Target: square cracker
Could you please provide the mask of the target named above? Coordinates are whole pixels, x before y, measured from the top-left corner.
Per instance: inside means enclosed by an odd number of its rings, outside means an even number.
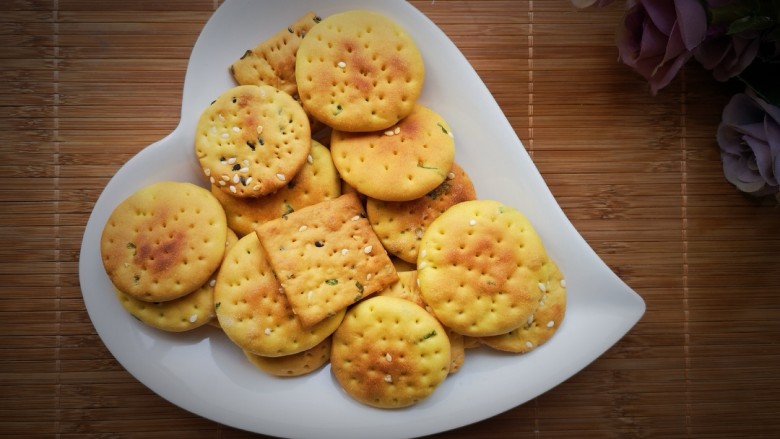
[[[398,275],[387,253],[368,222],[361,203],[356,193],[349,193],[332,200],[324,201],[255,227],[255,231],[268,256],[272,268],[283,288],[292,308],[304,326],[312,325],[358,301],[398,281]]]
[[[297,93],[297,85],[295,75],[296,54],[301,41],[305,35],[321,19],[313,12],[308,12],[288,27],[279,31],[268,39],[261,42],[255,47],[246,51],[243,56],[230,66],[230,70],[235,80],[242,85],[257,85],[262,84],[271,85],[295,97]]]

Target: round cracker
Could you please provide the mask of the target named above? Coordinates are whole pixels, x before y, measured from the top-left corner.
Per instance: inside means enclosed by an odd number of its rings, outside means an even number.
[[[100,242],[101,255],[105,270],[113,284],[121,291],[137,299],[150,302],[173,300],[190,293],[204,284],[220,264],[224,255],[227,230],[225,214],[222,207],[209,191],[194,184],[184,182],[162,181],[143,187],[124,200],[113,210],[103,229]]]
[[[369,131],[382,130],[393,125],[410,113],[422,89],[425,73],[422,57],[414,41],[400,25],[380,14],[363,10],[351,10],[329,16],[313,27],[301,42],[296,57],[296,78],[299,94],[305,108],[314,117],[329,126],[342,131]]]
[[[421,197],[435,189],[446,180],[454,162],[455,148],[451,130],[444,119],[430,108],[416,104],[413,111],[396,125],[388,130],[365,133],[352,133],[334,130],[331,137],[331,150],[334,163],[342,178],[359,192],[376,199],[391,201],[407,201]]]
[[[275,376],[291,377],[304,375],[315,371],[327,363],[330,358],[331,344],[331,337],[328,337],[314,347],[298,353],[279,357],[270,357],[260,356],[244,350],[244,353],[251,363],[265,372]]]
[[[450,208],[432,222],[422,239],[417,263],[419,286],[423,299],[442,323],[460,334],[481,337],[505,333],[523,325],[534,311],[542,294],[538,286],[539,273],[548,258],[541,240],[526,217],[515,209],[493,200],[473,200],[460,203]]]
[[[288,184],[274,193],[260,197],[236,197],[212,184],[212,192],[224,207],[227,217],[228,226],[237,231],[241,236],[254,232],[256,226],[272,219],[279,218],[296,210],[325,200],[337,198],[341,193],[341,181],[332,161],[329,150],[317,141],[313,140],[310,153],[302,168]]]
[[[149,302],[139,300],[121,291],[114,287],[116,295],[124,309],[143,323],[161,330],[172,332],[182,332],[194,329],[208,323],[212,323],[215,319],[216,315],[214,307],[214,288],[216,281],[217,269],[212,275],[207,282],[194,291],[180,298],[163,302]],[[237,235],[229,228],[224,248],[228,249],[238,241]]]
[[[416,263],[420,240],[431,222],[450,207],[458,203],[476,199],[476,194],[473,184],[467,174],[457,163],[453,163],[452,168],[445,181],[432,191],[417,199],[403,202],[383,201],[368,197],[366,204],[366,212],[373,228],[387,251],[398,258],[411,263]]]
[[[308,118],[300,104],[288,94],[268,85],[241,85],[225,91],[208,107],[203,111],[197,123],[195,141],[195,152],[204,173],[211,183],[235,196],[244,197],[256,197],[271,193],[285,186],[305,163],[311,147],[311,129]]]
[[[565,281],[563,275],[557,265],[551,260],[547,260],[543,265],[538,282],[538,286],[543,293],[534,312],[524,325],[505,334],[483,338],[479,340],[486,345],[499,350],[517,353],[525,353],[543,344],[553,336],[560,326],[565,316],[567,298]]]
[[[398,408],[412,405],[428,397],[445,379],[449,371],[451,354],[450,343],[445,330],[435,318],[421,307],[407,300],[385,296],[374,296],[360,302],[349,310],[338,330],[334,334],[331,355],[331,369],[336,379],[350,396],[367,405],[383,408]]]
[[[304,327],[293,312],[282,288],[274,275],[255,232],[242,237],[228,252],[218,274],[214,292],[214,297],[216,312],[220,326],[230,340],[242,349],[258,355],[273,357],[294,354],[311,348],[321,342],[335,331],[346,313],[342,310],[309,327]]]

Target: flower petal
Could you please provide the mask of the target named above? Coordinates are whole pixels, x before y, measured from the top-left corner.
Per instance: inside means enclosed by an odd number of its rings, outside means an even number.
[[[692,50],[704,41],[707,30],[707,18],[706,13],[702,4],[699,0],[675,0],[674,4],[676,13],[677,22],[684,45],[688,50]]]
[[[666,0],[654,1],[640,0],[638,3],[645,9],[646,13],[655,26],[663,33],[667,36],[671,34],[674,25],[678,18],[676,14],[675,2],[672,0]]]

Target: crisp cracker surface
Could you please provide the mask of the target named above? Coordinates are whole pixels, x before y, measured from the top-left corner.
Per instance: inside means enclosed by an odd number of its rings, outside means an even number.
[[[235,61],[230,68],[231,73],[238,84],[243,85],[269,85],[279,89],[293,96],[297,96],[297,85],[295,77],[295,66],[297,50],[306,33],[321,19],[313,12],[308,12],[286,28],[280,30],[270,38],[261,42],[255,47],[246,51],[241,58]]]
[[[418,199],[402,202],[383,201],[368,197],[366,204],[366,211],[370,222],[378,236],[389,253],[407,262],[416,263],[420,241],[425,231],[433,220],[450,207],[461,202],[476,199],[476,193],[470,178],[458,164],[454,163],[447,179],[436,188]]]
[[[390,201],[407,201],[421,197],[433,190],[445,181],[454,163],[455,147],[451,129],[441,116],[429,108],[418,104],[408,116],[385,131],[377,131],[365,133],[353,133],[335,130],[332,133],[330,146],[334,163],[343,179],[361,193],[373,198]]]
[[[482,338],[481,342],[495,349],[517,353],[524,353],[532,350],[548,341],[557,331],[564,319],[567,301],[565,281],[562,273],[556,264],[551,260],[547,260],[543,266],[538,279],[538,286],[543,293],[535,311],[524,325],[508,333],[495,336]]]
[[[311,150],[306,162],[292,180],[274,193],[259,197],[236,197],[212,184],[212,192],[224,207],[229,227],[237,231],[242,236],[253,232],[256,226],[273,219],[279,218],[301,208],[329,199],[336,198],[341,195],[341,181],[331,159],[330,151],[319,142],[312,140]]]
[[[328,16],[309,31],[299,47],[296,59],[296,76],[298,91],[304,107],[318,120],[335,129],[346,131],[370,131],[386,129],[408,115],[421,92],[425,75],[423,60],[415,42],[402,27],[385,16],[365,10],[352,10]]]
[[[309,327],[304,327],[294,314],[269,265],[263,250],[255,234],[248,234],[241,238],[238,243],[229,250],[219,271],[214,291],[214,299],[217,317],[221,328],[230,339],[242,349],[258,355],[273,357],[293,354],[312,348],[333,333],[343,318],[344,312],[335,312],[329,317]]]
[[[299,376],[314,372],[329,361],[332,343],[330,336],[314,347],[298,353],[279,357],[272,357],[260,356],[244,350],[245,355],[250,362],[260,369],[274,376],[287,377]]]
[[[349,310],[338,330],[334,333],[331,357],[331,369],[336,379],[348,394],[362,403],[381,408],[399,408],[415,404],[431,395],[448,375],[451,359],[450,343],[446,331],[435,317],[416,304],[400,298],[384,296],[374,296],[361,302]]]
[[[183,296],[202,286],[221,263],[225,250],[227,228],[224,210],[209,191],[191,183],[164,181],[142,187],[120,203],[112,212],[103,229],[100,242],[101,255],[105,270],[111,281],[119,290],[137,299],[152,302],[172,300]]]
[[[256,234],[265,249],[274,272],[281,283],[293,309],[304,325],[311,325],[382,289],[396,281],[398,277],[392,262],[368,223],[357,195],[350,193],[293,212],[283,218],[270,221],[257,227]]]
[[[214,288],[216,281],[217,270],[212,275],[207,282],[194,291],[177,299],[163,302],[150,302],[139,300],[115,288],[114,289],[118,299],[125,310],[143,323],[161,330],[172,332],[182,332],[194,329],[208,323],[212,323],[216,317],[214,306]],[[237,235],[229,228],[225,245],[226,250],[233,246],[238,240]]]
[[[300,104],[288,94],[268,85],[243,85],[226,90],[202,112],[197,124],[195,139],[195,151],[204,174],[212,184],[233,195],[243,197],[256,197],[271,193],[285,186],[296,174],[307,160],[311,147],[311,129],[308,118]]]
[[[538,286],[539,273],[548,258],[541,240],[528,220],[518,211],[495,200],[473,200],[457,204],[446,211],[431,223],[421,242],[417,265],[420,290],[424,300],[443,324],[461,334],[471,336],[490,336],[508,332],[523,325],[535,310],[542,293]]]

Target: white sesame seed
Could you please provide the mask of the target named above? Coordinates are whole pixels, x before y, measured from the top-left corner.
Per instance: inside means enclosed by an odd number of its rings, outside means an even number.
[[[303,231],[307,230],[308,227],[305,225],[301,225],[298,230],[299,232],[303,232]]]
[[[229,133],[225,132],[223,132],[220,137],[223,139],[228,139],[230,137]]]
[[[455,174],[454,172],[450,172],[449,174],[448,172],[447,178],[450,179],[450,180],[455,178]]]
[[[547,322],[547,326],[548,328],[552,328],[554,326],[555,322],[552,320],[551,320]]]
[[[371,279],[372,277],[372,273],[367,273],[366,278],[367,281]]]
[[[261,134],[263,131],[263,127],[262,125],[258,125],[256,129],[258,134]]]
[[[424,234],[424,230],[421,228],[417,228],[415,231],[415,236],[418,238],[422,238]]]
[[[216,126],[211,126],[211,127],[210,131],[215,134],[216,134],[218,130]]]
[[[371,245],[367,245],[369,246],[364,247],[363,251],[365,252],[363,253],[370,254],[372,251],[373,247]]]
[[[344,68],[346,67],[346,63],[343,61],[339,61],[337,65],[338,65],[338,67],[343,69]]]
[[[215,181],[214,177],[209,177],[209,180],[211,184],[214,184],[216,180]]]
[[[226,182],[230,180],[230,177],[228,175],[224,174],[222,176],[221,174],[221,179]]]
[[[385,358],[387,362],[391,362],[392,361],[392,357],[390,353],[386,353]]]
[[[310,154],[308,155],[307,156],[307,161],[309,164],[313,163],[313,158]]]
[[[270,328],[266,327],[264,331],[264,332],[266,335],[270,335],[272,332]]]
[[[258,184],[252,187],[252,189],[253,191],[257,191],[261,189],[261,186],[262,185]]]
[[[545,284],[540,282],[539,284],[538,282],[538,287],[540,291],[545,292],[546,292],[546,286]]]
[[[360,217],[359,215],[356,215],[352,217],[351,220],[354,221],[358,221]]]
[[[216,283],[216,279],[211,279],[209,283],[210,288],[211,287],[214,287]],[[227,246],[227,243],[226,244]]]
[[[249,172],[249,168],[248,167],[244,167],[239,170],[239,171],[243,173],[245,173]]]
[[[225,117],[220,113],[218,114],[218,118],[220,121],[224,121],[225,119]]]
[[[418,277],[416,280],[416,284],[419,289],[420,286],[420,280]]]
[[[279,180],[283,181],[287,180],[286,179],[285,175],[281,173],[277,173],[276,176]]]
[[[313,290],[312,292],[311,290],[307,292],[307,298],[310,302],[312,300],[313,294]]]
[[[235,186],[230,184],[229,189],[232,193],[237,193],[237,190]]]
[[[427,266],[427,261],[422,261],[417,265],[418,270],[421,270]]]
[[[205,176],[209,176],[211,175],[211,171],[210,168],[204,168],[203,171],[205,175]]]
[[[198,317],[196,314],[194,314],[190,316],[189,319],[190,322],[193,323],[197,321]]]
[[[247,178],[245,184],[247,186],[251,183],[252,179],[251,175],[250,177]]]
[[[527,348],[531,348],[533,347],[533,343],[529,341],[525,341],[527,342],[525,344]]]
[[[240,176],[238,174],[234,174],[233,179],[232,179],[234,183],[239,183],[240,179]]]
[[[397,126],[393,131],[393,133],[397,135],[398,134],[400,133],[400,127]]]
[[[394,134],[392,130],[388,130],[384,132],[384,135],[388,136],[392,136]]]
[[[527,320],[527,325],[531,325],[533,323],[534,319],[534,314],[531,314]]]
[[[418,255],[422,258],[425,258],[427,253],[427,250],[426,249],[422,249],[420,252],[420,255]]]
[[[566,288],[566,281],[565,279],[561,279],[560,282],[561,287]]]
[[[470,219],[469,224],[471,226],[477,225],[475,224],[477,223],[476,219],[472,219],[474,218]]]
[[[233,131],[238,133],[239,132],[241,131],[241,128],[237,126],[233,126],[232,129]]]
[[[348,251],[349,250],[345,248],[341,250],[341,254],[343,255],[347,255]]]
[[[221,180],[217,183],[221,186],[226,186],[226,182]]]
[[[390,374],[386,374],[384,378],[384,381],[389,382],[387,383],[392,383],[393,380],[391,375]]]
[[[230,164],[235,164],[237,159],[235,158],[237,157],[232,157],[228,159],[227,163]]]

